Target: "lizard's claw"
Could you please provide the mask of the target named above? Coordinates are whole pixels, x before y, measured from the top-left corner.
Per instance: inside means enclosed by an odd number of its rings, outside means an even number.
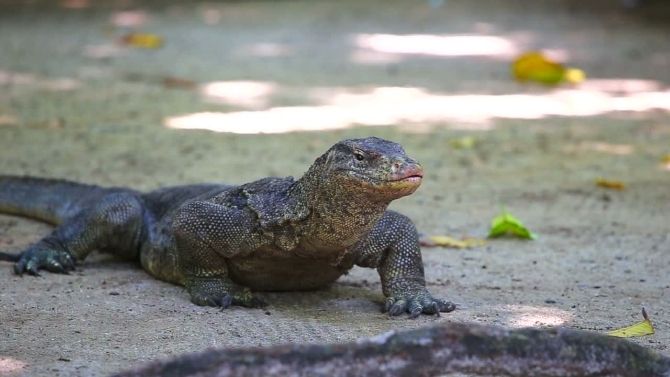
[[[405,295],[399,295],[389,296],[386,300],[384,307],[384,312],[388,312],[390,316],[397,316],[403,313],[409,313],[409,318],[415,318],[422,314],[433,314],[439,316],[441,312],[452,312],[455,308],[455,304],[448,301],[432,297],[425,289],[415,294]]]
[[[221,279],[201,279],[190,279],[187,283],[187,287],[191,297],[191,301],[197,305],[218,307],[223,310],[235,305],[253,308],[258,308],[266,306],[266,303],[254,296],[249,289],[238,286],[232,282]]]
[[[18,261],[14,266],[14,272],[20,276],[25,272],[34,276],[39,276],[39,270],[46,270],[51,272],[67,274],[71,271],[75,269],[75,260],[70,253],[66,251],[43,247],[33,247],[22,253]]]

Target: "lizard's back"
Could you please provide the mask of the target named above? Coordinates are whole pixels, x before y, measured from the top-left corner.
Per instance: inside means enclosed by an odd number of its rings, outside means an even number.
[[[169,214],[187,201],[203,196],[213,196],[219,193],[236,186],[218,184],[196,184],[192,185],[187,185],[167,187],[155,190],[142,195],[142,197],[147,209],[156,219],[160,219]]]

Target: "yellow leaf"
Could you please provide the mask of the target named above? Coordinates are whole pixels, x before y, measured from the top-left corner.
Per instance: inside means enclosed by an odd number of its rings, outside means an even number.
[[[626,185],[622,182],[613,180],[609,180],[602,178],[598,178],[595,182],[597,186],[604,188],[616,190],[624,190]]]
[[[451,140],[450,143],[453,148],[458,149],[472,149],[476,143],[476,139],[474,137],[470,136],[467,136]]]
[[[618,337],[637,337],[642,336],[651,335],[655,333],[654,327],[649,319],[645,309],[643,307],[642,313],[644,320],[635,324],[607,332],[607,335]]]
[[[559,63],[553,61],[538,51],[531,51],[521,55],[515,59],[512,65],[512,73],[515,79],[521,82],[532,81],[543,84],[552,85],[560,84],[566,82],[574,84],[584,81],[585,77],[585,73],[579,69],[566,67]]]
[[[665,167],[666,169],[670,169],[670,154],[666,154],[662,159],[662,163]]]
[[[155,49],[159,48],[163,46],[163,38],[159,36],[154,34],[140,33],[131,33],[126,35],[121,38],[121,42],[129,46],[138,48]]]
[[[485,245],[486,241],[481,239],[471,238],[467,237],[462,239],[458,239],[448,236],[440,235],[435,236],[430,236],[425,239],[421,241],[422,246],[431,247],[439,247],[456,248],[460,249],[477,247]]]

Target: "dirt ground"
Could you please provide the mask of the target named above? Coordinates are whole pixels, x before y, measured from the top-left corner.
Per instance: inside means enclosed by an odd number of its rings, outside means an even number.
[[[239,183],[270,175],[300,175],[314,159],[338,139],[374,135],[400,142],[427,170],[423,186],[413,195],[391,205],[412,218],[424,234],[485,237],[491,220],[504,207],[521,219],[539,236],[534,242],[503,238],[471,250],[423,249],[429,290],[458,303],[458,310],[440,318],[390,319],[379,311],[383,299],[376,271],[357,268],[326,290],[308,293],[265,293],[268,310],[233,309],[222,311],[192,305],[182,288],[151,279],[137,265],[94,254],[71,276],[47,274],[39,278],[13,276],[10,264],[0,261],[0,376],[103,376],[159,358],[214,347],[269,345],[290,342],[336,342],[353,340],[386,331],[454,320],[515,327],[560,325],[601,332],[641,320],[640,307],[646,307],[657,333],[634,341],[670,356],[670,161],[664,167],[663,157],[670,153],[670,30],[660,19],[663,9],[625,8],[615,1],[589,2],[588,8],[576,1],[328,1],[162,2],[65,0],[60,2],[2,2],[0,6],[0,173],[66,178],[91,183],[149,189],[165,185],[216,181]],[[584,70],[589,80],[576,87],[549,88],[516,84],[509,76],[509,61],[516,53],[539,48]],[[51,231],[46,224],[0,215],[0,250],[17,251]],[[165,39],[161,49],[130,48],[117,43],[129,30],[154,33]],[[600,177],[625,182],[625,190],[606,190],[593,184]],[[463,137],[475,138],[472,148],[457,145]]]

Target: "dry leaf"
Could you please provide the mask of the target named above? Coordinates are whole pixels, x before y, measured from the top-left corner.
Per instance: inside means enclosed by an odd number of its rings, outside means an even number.
[[[623,338],[651,335],[655,333],[654,327],[649,319],[645,309],[642,307],[642,313],[644,320],[635,324],[607,332],[607,335],[618,337],[625,337]]]
[[[163,77],[162,82],[163,86],[170,88],[181,89],[185,89],[189,90],[197,87],[197,83],[191,80],[181,78],[177,77],[168,77]]]
[[[623,190],[625,189],[625,185],[622,181],[609,180],[602,178],[598,178],[595,183],[599,187],[616,190]]]
[[[578,69],[565,67],[564,65],[553,61],[538,51],[530,51],[519,56],[512,64],[512,73],[515,79],[521,82],[531,81],[549,85],[554,85],[567,82],[575,84],[584,81],[585,75],[583,71]]]
[[[472,149],[476,143],[476,139],[474,137],[470,136],[467,136],[451,140],[450,143],[453,148],[458,149]]]
[[[120,39],[121,43],[132,47],[150,49],[156,49],[162,47],[164,43],[163,38],[159,36],[154,34],[142,33],[131,33],[124,36]]]
[[[420,241],[421,245],[427,247],[442,247],[463,249],[466,248],[472,248],[482,246],[486,244],[485,240],[467,237],[462,239],[458,239],[448,236],[440,235],[435,236],[429,236],[424,239]]]
[[[670,170],[670,154],[666,154],[662,159],[662,162],[663,166],[666,170]]]
[[[15,117],[10,115],[6,115],[0,114],[0,126],[14,126],[19,124],[18,119]]]

